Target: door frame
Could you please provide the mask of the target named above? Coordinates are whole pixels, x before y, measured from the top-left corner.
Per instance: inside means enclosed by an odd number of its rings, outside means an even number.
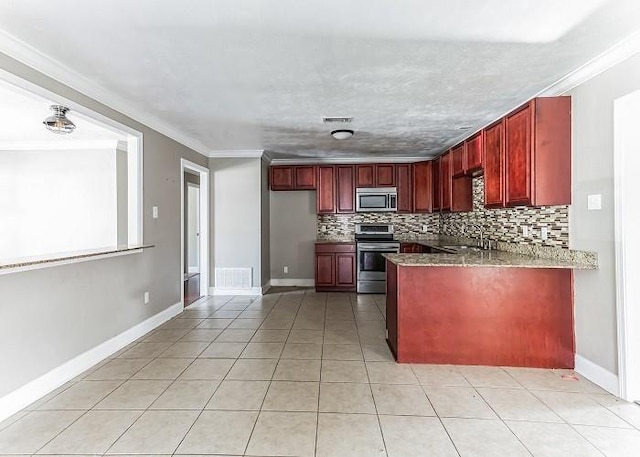
[[[184,173],[188,171],[199,176],[200,180],[199,192],[200,206],[199,224],[200,242],[199,256],[200,266],[200,297],[208,295],[210,271],[209,256],[209,170],[205,167],[181,158],[180,161],[180,274],[180,290],[181,302],[184,306],[184,272],[185,236],[184,229],[185,219],[184,192],[185,182]]]
[[[615,237],[615,268],[617,327],[619,396],[628,401],[640,401],[640,337],[640,333],[632,330],[640,327],[640,284],[637,280],[640,270],[640,263],[636,260],[640,252],[640,241],[637,236],[640,225],[640,213],[637,196],[640,192],[640,183],[635,175],[640,164],[640,158],[637,154],[637,121],[640,110],[640,90],[614,100],[614,191]]]

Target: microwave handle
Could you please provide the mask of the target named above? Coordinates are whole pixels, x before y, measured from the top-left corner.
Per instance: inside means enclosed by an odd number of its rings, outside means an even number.
[[[392,209],[397,209],[397,196],[395,195],[389,195],[389,207]]]

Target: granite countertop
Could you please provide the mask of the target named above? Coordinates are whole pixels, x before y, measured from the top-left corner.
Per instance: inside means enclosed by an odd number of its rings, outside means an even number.
[[[596,269],[594,265],[576,260],[571,260],[544,258],[505,251],[489,250],[489,251],[455,253],[411,254],[385,254],[384,257],[398,266],[430,266],[441,267],[445,266],[462,267],[503,267],[536,268],[584,269]],[[443,243],[422,242],[421,244],[437,246]]]
[[[88,250],[63,253],[59,253],[35,257],[29,257],[17,259],[11,259],[0,261],[0,271],[5,270],[16,269],[51,263],[82,259],[112,254],[117,254],[155,247],[150,243],[149,245],[134,245],[107,247]]]
[[[318,239],[314,242],[317,244],[355,244],[355,239],[351,238],[337,238],[335,239]]]

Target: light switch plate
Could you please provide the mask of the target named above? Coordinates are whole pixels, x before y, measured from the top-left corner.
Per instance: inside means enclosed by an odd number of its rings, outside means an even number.
[[[587,209],[590,210],[600,210],[602,209],[602,205],[601,194],[595,194],[591,195],[588,195]]]
[[[526,237],[529,236],[529,227],[527,226],[522,226],[522,235]]]
[[[541,239],[543,240],[547,240],[548,236],[548,229],[546,227],[542,227],[541,230]]]
[[[154,219],[157,219],[159,214],[157,206],[153,206],[152,209],[152,214]]]

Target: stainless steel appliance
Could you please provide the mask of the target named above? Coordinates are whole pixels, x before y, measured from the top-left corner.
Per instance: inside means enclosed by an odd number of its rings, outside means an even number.
[[[386,188],[356,188],[356,212],[393,212],[397,211],[397,188],[393,187]]]
[[[400,249],[400,243],[393,240],[393,225],[383,224],[356,224],[356,232],[355,237],[357,242],[356,246],[357,260],[357,293],[386,293],[386,261],[382,254],[391,253],[399,253]]]

